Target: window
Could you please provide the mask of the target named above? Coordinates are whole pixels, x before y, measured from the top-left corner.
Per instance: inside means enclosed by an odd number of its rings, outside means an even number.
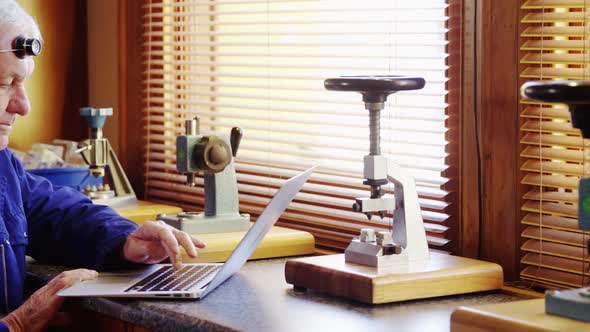
[[[277,223],[282,226],[308,231],[315,235],[317,248],[344,249],[359,229],[368,225],[385,228],[391,223],[391,215],[382,220],[351,211],[354,198],[369,195],[368,187],[362,184],[363,156],[369,152],[368,116],[360,94],[325,91],[323,79],[344,75],[403,74],[423,76],[427,83],[423,90],[403,92],[390,96],[381,117],[381,151],[391,160],[411,170],[415,177],[429,242],[434,249],[450,250],[454,223],[457,217],[454,191],[458,184],[456,128],[458,123],[449,96],[453,86],[458,86],[457,72],[449,62],[449,7],[445,0],[412,1],[274,0],[179,1],[169,0],[146,0],[144,7],[144,79],[146,162],[146,195],[150,200],[177,204],[188,210],[202,210],[203,196],[202,180],[195,189],[184,186],[185,178],[175,171],[175,136],[183,131],[184,120],[199,116],[202,133],[214,131],[228,133],[233,126],[241,127],[244,135],[236,160],[239,186],[240,210],[257,216],[283,181],[307,166],[318,164],[318,169]]]
[[[521,279],[550,288],[565,288],[586,286],[590,285],[588,257],[586,247],[588,233],[579,231],[577,217],[578,182],[583,173],[584,145],[578,129],[573,129],[569,122],[569,112],[565,105],[541,104],[521,101],[521,131],[522,183],[529,187],[523,198],[524,217],[521,221],[525,228],[521,235],[523,240],[523,251]],[[588,79],[587,65],[588,25],[588,5],[586,1],[566,0],[528,0],[522,5],[521,34],[521,58],[522,70],[520,75],[522,83],[529,80]]]

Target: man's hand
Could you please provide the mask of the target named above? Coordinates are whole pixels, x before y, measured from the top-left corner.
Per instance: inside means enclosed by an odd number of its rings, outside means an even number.
[[[55,316],[65,298],[55,295],[61,290],[81,281],[93,279],[99,275],[96,271],[84,269],[77,269],[63,272],[50,281],[49,283],[31,295],[25,303],[2,319],[2,320],[8,327],[11,332],[16,332],[41,331],[45,329],[51,319]]]
[[[160,262],[166,258],[169,257],[173,266],[178,269],[182,266],[182,260],[180,252],[180,246],[182,246],[190,257],[197,257],[197,252],[196,248],[205,248],[205,243],[186,233],[172,227],[161,221],[148,221],[128,236],[123,248],[123,256],[126,260],[139,263],[151,264]]]

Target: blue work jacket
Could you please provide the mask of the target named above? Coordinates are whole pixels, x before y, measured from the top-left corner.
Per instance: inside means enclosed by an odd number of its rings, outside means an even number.
[[[2,149],[0,153],[0,312],[8,313],[23,303],[23,286],[25,274],[25,255],[29,255],[39,261],[47,263],[54,263],[79,268],[99,269],[111,257],[118,257],[117,252],[121,247],[129,233],[136,229],[137,225],[131,221],[122,217],[111,208],[94,204],[84,195],[69,187],[54,186],[45,178],[30,174],[24,170],[20,161],[13,156],[9,149]]]

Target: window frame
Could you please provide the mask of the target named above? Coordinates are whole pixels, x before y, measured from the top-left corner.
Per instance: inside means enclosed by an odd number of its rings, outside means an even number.
[[[518,10],[521,1],[511,0],[507,2],[475,0],[448,0],[450,15],[458,15],[448,24],[460,27],[455,34],[449,36],[450,45],[459,45],[458,52],[452,55],[449,70],[458,70],[458,87],[449,91],[449,101],[458,100],[456,109],[452,115],[458,117],[456,132],[458,143],[459,166],[455,169],[457,182],[456,202],[457,216],[453,231],[456,235],[452,250],[455,254],[467,257],[480,258],[499,263],[503,266],[507,280],[518,278],[519,264],[520,203],[518,193],[511,193],[516,187],[519,192],[518,169],[518,125],[515,116],[498,117],[494,111],[500,104],[516,108],[518,102],[517,61]],[[121,48],[121,67],[126,73],[121,89],[127,97],[122,105],[122,110],[125,114],[123,128],[129,137],[123,144],[126,150],[127,165],[141,165],[143,153],[137,153],[138,147],[143,148],[140,135],[128,135],[136,132],[141,122],[141,87],[137,84],[141,76],[141,50],[131,45],[141,45],[141,0],[129,0],[120,4],[121,31],[119,44]],[[139,167],[127,167],[129,176],[139,197],[143,196],[143,170]],[[502,141],[493,133],[508,130],[505,140],[510,137],[516,142],[505,147],[497,145]],[[514,174],[506,174],[501,170],[505,165],[504,156],[514,167]],[[503,78],[505,84],[498,87],[490,83]],[[505,66],[506,71],[497,70],[498,66]]]

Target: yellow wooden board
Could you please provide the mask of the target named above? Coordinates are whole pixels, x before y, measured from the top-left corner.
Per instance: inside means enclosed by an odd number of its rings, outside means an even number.
[[[302,231],[273,226],[269,232],[262,241],[250,259],[256,259],[293,256],[314,254],[315,250],[315,239],[310,233]],[[188,257],[183,251],[183,262],[224,262],[246,233],[244,232],[217,233],[205,234],[197,234],[198,238],[206,242],[207,248],[199,250],[199,257],[195,259]],[[117,210],[121,215],[139,224],[143,223],[150,220],[155,220],[158,214],[177,214],[183,211],[181,208],[152,202],[138,200],[135,205],[123,207]]]
[[[384,272],[372,267],[344,262],[344,255],[331,255],[301,258],[288,261],[285,268],[285,275],[287,282],[298,288],[310,289],[336,296],[373,304],[393,302],[499,289],[503,287],[503,275],[502,268],[496,264],[433,252],[428,263],[415,266],[402,265]]]
[[[256,259],[305,255],[313,254],[315,250],[315,242],[314,238],[310,233],[281,227],[273,226],[260,243],[250,259]],[[199,249],[199,256],[195,259],[191,258],[183,252],[183,262],[224,262],[235,248],[244,236],[246,232],[242,232],[217,233],[201,234],[197,235],[199,239],[203,240],[208,246],[203,249]]]
[[[169,205],[162,204],[139,200],[135,204],[121,208],[116,208],[117,212],[122,216],[131,220],[140,225],[147,221],[151,221],[156,220],[157,214],[177,214],[183,211],[181,208]]]
[[[582,322],[567,318],[546,314],[544,308],[544,299],[527,300],[496,304],[491,304],[469,307],[461,307],[453,312],[451,319],[451,331],[460,332],[509,331],[535,332],[550,331],[586,332],[590,331],[590,323]]]

